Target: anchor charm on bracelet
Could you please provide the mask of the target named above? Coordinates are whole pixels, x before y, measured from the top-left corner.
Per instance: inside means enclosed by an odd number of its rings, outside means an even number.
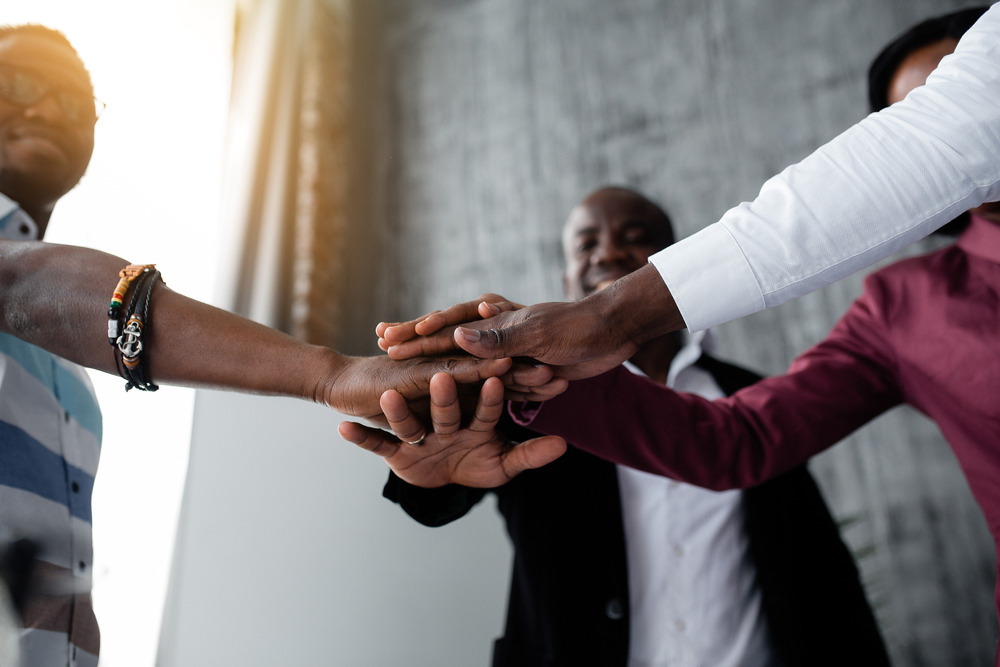
[[[126,367],[133,368],[138,365],[143,346],[142,340],[143,326],[141,318],[136,315],[132,315],[129,320],[121,335],[117,338],[117,345],[122,355],[122,362]]]

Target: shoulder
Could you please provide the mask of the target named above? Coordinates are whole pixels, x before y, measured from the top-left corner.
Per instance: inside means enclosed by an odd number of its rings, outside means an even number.
[[[949,273],[956,265],[964,262],[965,252],[955,245],[949,245],[934,252],[901,260],[873,272],[866,277],[865,284],[879,284],[892,287],[911,283],[915,280],[930,279]]]
[[[891,313],[896,306],[903,303],[913,303],[915,298],[943,290],[949,292],[952,285],[963,280],[966,263],[966,253],[955,245],[951,245],[931,253],[901,260],[868,275],[864,281],[864,292],[862,299],[874,302],[880,310]]]

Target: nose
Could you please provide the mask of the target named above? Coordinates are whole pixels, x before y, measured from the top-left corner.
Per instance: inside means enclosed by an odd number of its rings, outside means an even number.
[[[62,112],[54,95],[50,92],[45,95],[39,100],[33,104],[25,108],[24,115],[27,118],[39,118],[52,123],[57,123],[61,121],[62,117]]]
[[[613,239],[604,238],[599,241],[597,245],[593,250],[590,257],[592,265],[605,265],[625,261],[628,256],[626,249],[615,243]]]

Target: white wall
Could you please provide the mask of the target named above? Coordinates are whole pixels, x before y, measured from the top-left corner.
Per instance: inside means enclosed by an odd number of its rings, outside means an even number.
[[[198,391],[196,402],[190,462],[170,593],[161,638],[159,667],[277,666],[472,666],[489,664],[493,639],[502,633],[511,552],[491,499],[462,520],[437,530],[420,526],[380,494],[388,471],[381,459],[340,439],[335,430],[342,417],[322,407],[299,401]]]

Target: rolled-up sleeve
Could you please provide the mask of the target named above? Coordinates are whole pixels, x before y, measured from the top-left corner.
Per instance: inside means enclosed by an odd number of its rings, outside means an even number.
[[[766,182],[755,200],[732,208],[716,223],[651,257],[691,331],[698,331],[793,299],[861,270],[934,231],[963,212],[984,202],[1000,200],[1000,6],[994,6],[968,31],[953,54],[945,58],[924,85],[911,92],[906,99],[863,120],[804,159]]]

